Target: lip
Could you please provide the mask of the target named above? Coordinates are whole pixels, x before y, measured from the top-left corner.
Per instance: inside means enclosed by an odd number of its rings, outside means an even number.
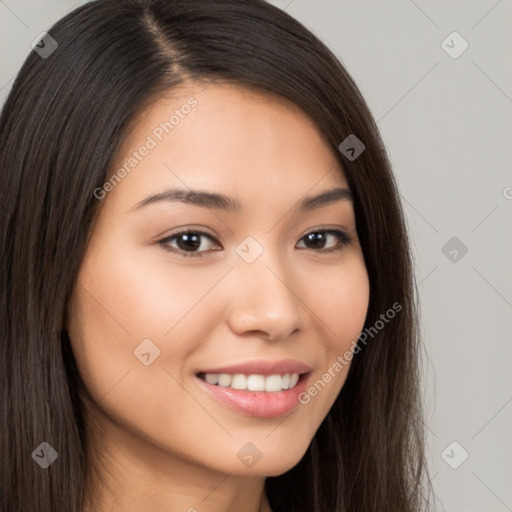
[[[287,414],[300,405],[299,398],[300,394],[306,390],[310,373],[301,374],[297,383],[294,388],[277,392],[238,390],[227,387],[222,387],[208,383],[196,375],[196,378],[201,388],[213,398],[217,402],[245,415],[262,418],[275,418]]]
[[[216,402],[245,415],[262,418],[275,418],[287,414],[300,405],[299,396],[307,389],[307,383],[312,371],[311,366],[296,360],[289,359],[277,361],[257,360],[228,366],[205,369],[197,372],[195,376],[199,386],[204,391]],[[265,376],[278,374],[299,373],[299,379],[296,385],[291,389],[274,392],[241,390],[210,384],[199,376],[205,373],[224,373],[232,375],[237,374],[256,374]]]
[[[232,375],[237,374],[246,374],[244,375],[255,374],[267,376],[279,374],[294,373],[302,374],[312,372],[312,366],[294,359],[285,359],[276,361],[262,360],[257,360],[221,367],[202,369],[196,372],[196,375],[200,373],[215,373],[219,374],[223,373]]]

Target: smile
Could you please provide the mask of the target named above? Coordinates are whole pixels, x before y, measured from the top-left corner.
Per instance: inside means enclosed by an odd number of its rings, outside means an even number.
[[[236,374],[232,375],[224,373],[219,374],[215,373],[200,373],[198,376],[209,384],[225,388],[229,388],[237,390],[246,390],[256,392],[278,392],[294,388],[299,380],[299,373],[294,373],[278,374],[265,376],[260,374],[251,374],[247,375],[241,374]]]

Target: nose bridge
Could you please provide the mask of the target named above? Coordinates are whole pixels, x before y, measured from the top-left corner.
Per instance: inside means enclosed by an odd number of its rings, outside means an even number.
[[[238,254],[234,270],[234,288],[233,303],[231,308],[230,321],[232,329],[240,334],[245,331],[260,331],[273,338],[283,338],[295,331],[301,324],[302,307],[299,299],[294,291],[296,280],[293,275],[293,269],[286,265],[285,254],[280,254],[275,244],[271,249],[269,238],[265,245],[249,237],[236,248]]]

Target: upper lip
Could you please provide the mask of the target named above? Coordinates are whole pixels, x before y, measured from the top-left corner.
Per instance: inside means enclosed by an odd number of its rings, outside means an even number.
[[[312,369],[310,365],[297,360],[289,359],[272,361],[268,360],[255,360],[222,367],[218,367],[201,370],[196,373],[223,374],[244,374],[248,375],[253,374],[265,375],[266,376],[271,375],[293,373],[301,374],[310,372]]]

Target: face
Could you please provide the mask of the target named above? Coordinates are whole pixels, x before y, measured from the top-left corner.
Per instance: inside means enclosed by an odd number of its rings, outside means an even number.
[[[69,309],[67,327],[80,374],[94,403],[98,422],[116,429],[118,442],[135,453],[151,453],[167,464],[182,464],[238,475],[279,475],[298,463],[334,402],[347,376],[351,358],[343,357],[363,328],[369,300],[369,283],[361,247],[358,242],[351,193],[338,160],[310,119],[294,104],[235,86],[187,84],[149,106],[133,123],[113,164],[114,177],[95,193],[102,204],[83,259]],[[334,193],[316,200],[309,199],[337,189]]]

